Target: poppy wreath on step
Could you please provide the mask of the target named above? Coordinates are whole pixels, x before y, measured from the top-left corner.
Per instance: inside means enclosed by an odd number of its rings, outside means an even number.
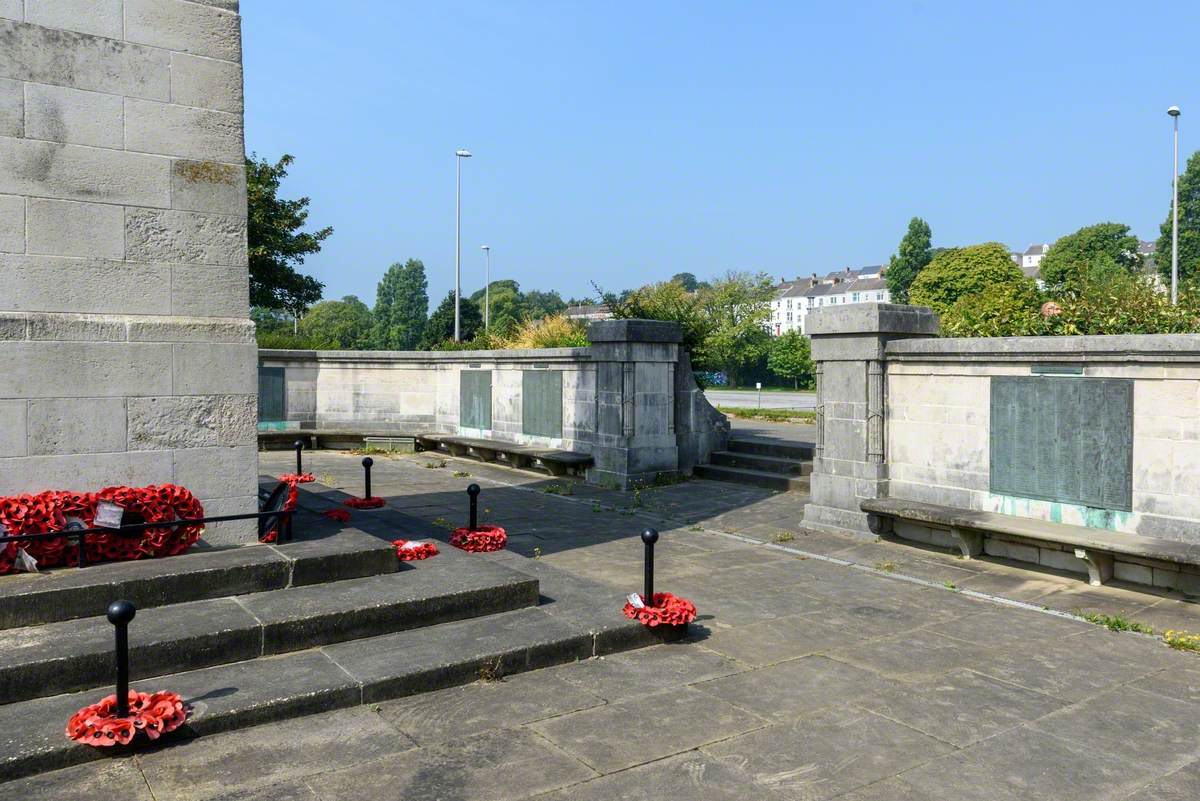
[[[450,540],[450,545],[469,552],[490,552],[499,550],[505,547],[507,540],[506,531],[502,527],[483,523],[473,530],[465,527],[455,529]]]
[[[69,526],[91,528],[101,501],[121,506],[123,521],[148,523],[201,518],[204,514],[203,507],[190,491],[173,483],[136,488],[123,486],[107,487],[93,494],[54,490],[0,498],[0,526],[9,534],[59,533]],[[175,555],[184,552],[196,542],[203,530],[203,524],[153,528],[125,533],[116,530],[86,535],[85,550],[86,562],[119,561]],[[11,571],[20,547],[36,561],[39,568],[51,567],[74,561],[74,543],[64,536],[4,543],[0,550],[0,574]]]
[[[315,482],[315,478],[313,474],[309,473],[295,474],[297,473],[287,473],[279,476],[279,481],[301,483],[311,483]]]
[[[129,744],[140,732],[151,740],[176,729],[184,723],[190,710],[176,693],[164,691],[146,693],[130,690],[128,694],[129,716],[117,717],[117,699],[114,693],[98,703],[83,707],[71,717],[66,728],[66,735],[71,740],[88,745],[103,747]]]
[[[690,601],[667,592],[654,592],[653,603],[639,608],[627,601],[623,611],[627,618],[634,619],[649,627],[664,625],[676,626],[690,623],[695,619],[697,612],[695,605]],[[640,594],[637,596],[645,603],[645,596]]]
[[[345,509],[337,508],[333,508],[322,512],[322,516],[334,521],[343,523],[348,522],[351,518],[351,513]]]
[[[367,498],[353,497],[347,499],[343,501],[344,505],[357,509],[371,509],[380,508],[385,505],[385,501],[382,497],[372,496]]]
[[[439,550],[434,542],[398,539],[392,542],[396,547],[397,557],[402,561],[422,560],[439,554]]]

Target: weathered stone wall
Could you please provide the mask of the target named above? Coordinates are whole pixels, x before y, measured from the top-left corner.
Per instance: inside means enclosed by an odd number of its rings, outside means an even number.
[[[0,494],[56,488],[90,490],[113,484],[179,483],[198,493],[210,515],[255,511],[255,345],[248,307],[240,23],[237,0],[0,0],[0,364]],[[246,541],[253,537],[254,524],[226,524],[207,531],[209,541]]]
[[[453,433],[590,453],[596,459],[588,479],[627,487],[638,482],[653,481],[658,474],[689,473],[696,463],[706,463],[711,452],[724,447],[729,422],[710,406],[696,385],[686,353],[680,351],[677,325],[655,321],[617,320],[590,324],[591,347],[535,350],[429,352],[259,351],[260,366],[285,369],[286,419],[297,426],[332,431],[419,433]],[[527,435],[523,425],[523,374],[534,369],[562,372],[562,437]],[[465,428],[460,419],[460,375],[465,369],[491,372],[491,429]]]
[[[1200,542],[1200,335],[930,339],[890,343],[887,348],[887,429],[890,496],[1033,518],[1094,526],[1167,539]],[[999,495],[989,491],[990,383],[994,376],[1029,375],[1036,364],[1077,365],[1087,377],[1133,379],[1132,511],[1113,513],[1072,504]]]

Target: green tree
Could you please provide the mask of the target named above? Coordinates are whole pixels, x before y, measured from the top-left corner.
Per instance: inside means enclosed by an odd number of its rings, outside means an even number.
[[[767,358],[768,369],[777,376],[792,380],[795,388],[810,388],[814,385],[815,367],[811,357],[811,349],[809,339],[798,331],[791,330],[774,339]]]
[[[1062,237],[1053,244],[1041,262],[1039,274],[1048,289],[1057,292],[1069,291],[1073,289],[1071,278],[1079,274],[1079,265],[1089,265],[1103,257],[1129,272],[1139,272],[1141,265],[1141,258],[1137,251],[1138,239],[1130,233],[1129,226],[1111,221],[1085,227]]]
[[[427,320],[425,326],[419,349],[428,350],[444,342],[453,340],[454,332],[454,293],[452,289]],[[482,326],[482,316],[478,305],[470,297],[462,297],[460,303],[460,334],[463,341],[473,340]]]
[[[682,332],[682,345],[691,355],[693,365],[698,372],[719,369],[716,365],[706,363],[702,345],[712,329],[711,321],[706,314],[699,296],[684,289],[682,285],[673,281],[664,281],[619,294],[606,292],[595,286],[601,302],[607,306],[615,319],[649,319],[671,321],[679,324]]]
[[[372,336],[372,347],[387,350],[413,350],[418,346],[423,335],[428,312],[428,297],[425,267],[420,260],[409,259],[403,265],[397,262],[390,266],[379,283],[374,311],[374,330]]]
[[[993,284],[1020,282],[1026,277],[1013,262],[1006,246],[992,242],[940,251],[916,277],[909,288],[909,303],[930,306],[941,315],[949,310],[959,298],[980,293]]]
[[[525,320],[535,320],[560,314],[566,309],[567,305],[558,292],[553,290],[549,291],[534,290],[524,293],[522,306]]]
[[[468,298],[475,303],[482,314],[485,304],[490,302],[489,325],[493,332],[503,336],[512,333],[524,318],[524,299],[517,281],[510,279],[501,279],[490,283],[490,301],[482,287]]]
[[[700,347],[701,363],[714,365],[726,372],[732,386],[736,386],[744,369],[763,360],[770,349],[771,338],[767,331],[770,314],[770,302],[774,291],[771,277],[763,273],[729,272],[725,277],[714,282],[711,287],[698,293],[702,310],[708,322],[709,330]]]
[[[686,290],[690,292],[694,292],[698,289],[700,285],[695,275],[689,272],[682,272],[674,275],[670,280],[681,285]]]
[[[310,340],[313,348],[356,350],[364,349],[370,346],[373,322],[371,310],[355,296],[349,295],[338,301],[322,301],[312,307],[299,324],[299,333]]]
[[[247,231],[250,283],[250,305],[285,310],[299,317],[314,303],[320,299],[324,284],[297,271],[296,266],[302,264],[305,256],[320,251],[322,242],[334,232],[331,226],[312,232],[301,231],[307,224],[309,197],[292,200],[278,197],[280,185],[294,159],[285,153],[275,164],[252,157],[246,159],[248,227]]]
[[[890,258],[885,277],[892,303],[909,303],[909,288],[921,270],[929,264],[933,257],[930,226],[921,218],[913,217],[908,224],[908,228],[898,247],[898,252]]]
[[[1180,282],[1200,276],[1200,151],[1196,151],[1188,160],[1184,174],[1180,177],[1178,187],[1178,214],[1179,220],[1178,269]],[[1165,283],[1169,286],[1171,273],[1172,233],[1172,216],[1170,200],[1168,200],[1167,218],[1160,228],[1160,236],[1157,242],[1155,257],[1156,266]]]

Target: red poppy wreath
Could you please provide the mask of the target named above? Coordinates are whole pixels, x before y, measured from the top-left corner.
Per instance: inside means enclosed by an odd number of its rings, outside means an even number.
[[[422,560],[439,554],[435,542],[398,539],[392,542],[396,547],[397,557],[402,561]]]
[[[695,619],[697,612],[695,605],[690,601],[666,592],[654,592],[653,603],[645,606],[645,596],[640,594],[636,597],[644,604],[640,608],[627,600],[623,610],[626,618],[635,619],[649,627],[664,625],[678,626],[688,624]]]
[[[450,545],[469,552],[490,552],[499,550],[505,547],[507,540],[506,531],[502,527],[483,523],[473,530],[465,527],[455,529],[450,540]]]
[[[93,494],[54,490],[0,498],[0,529],[10,534],[56,533],[73,524],[89,528],[93,526],[98,507],[102,502],[117,505],[125,522],[132,520],[149,523],[203,518],[203,506],[187,488],[171,484],[135,488],[124,486],[107,487]],[[199,539],[204,525],[198,524],[153,528],[126,533],[115,530],[86,535],[85,558],[89,563],[170,556],[184,552]],[[0,546],[0,574],[10,572],[20,547],[37,562],[39,569],[66,563],[67,537],[50,537],[20,542],[13,541]]]
[[[374,496],[365,498],[357,497],[352,497],[343,501],[344,505],[357,509],[371,509],[380,508],[385,505],[385,501],[382,497]]]
[[[66,735],[72,740],[88,745],[103,747],[128,744],[140,733],[150,740],[155,740],[160,736],[176,729],[186,721],[189,710],[177,693],[164,691],[146,693],[130,690],[128,696],[129,715],[125,717],[117,717],[117,698],[114,693],[98,703],[83,707],[71,717],[66,728]]]
[[[295,474],[297,473],[287,473],[279,476],[279,481],[301,483],[310,483],[315,482],[315,478],[313,474],[309,473]]]

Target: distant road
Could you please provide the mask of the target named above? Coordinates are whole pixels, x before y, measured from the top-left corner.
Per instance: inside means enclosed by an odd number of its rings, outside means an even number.
[[[761,395],[761,408],[799,409],[810,410],[815,408],[815,393],[800,391],[763,391]],[[717,388],[710,388],[705,390],[706,397],[713,405],[743,407],[759,407],[759,393],[754,390],[732,390]]]

